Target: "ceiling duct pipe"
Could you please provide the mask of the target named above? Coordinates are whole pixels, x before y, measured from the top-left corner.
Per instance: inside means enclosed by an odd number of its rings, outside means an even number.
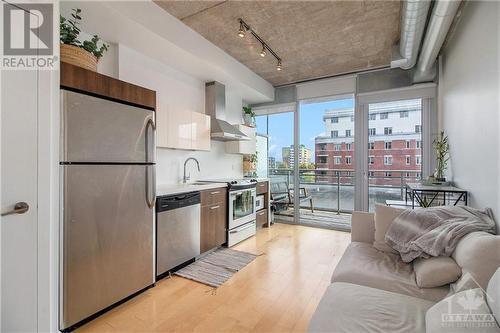
[[[391,64],[391,68],[396,68],[409,69],[414,67],[416,63],[419,49],[422,39],[426,23],[431,0],[407,0],[403,2],[401,21],[401,32],[399,46],[394,46]]]
[[[414,76],[414,83],[429,81],[434,79],[436,74],[436,60],[450,28],[459,8],[461,1],[453,0],[438,0],[435,3],[423,43],[416,70]]]

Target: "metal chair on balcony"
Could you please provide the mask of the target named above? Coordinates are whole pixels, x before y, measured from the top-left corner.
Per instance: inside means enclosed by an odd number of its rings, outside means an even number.
[[[280,211],[279,207],[285,207],[286,210],[291,206],[293,206],[294,200],[294,190],[290,188],[286,182],[271,182],[271,199],[276,208],[278,212]],[[299,190],[299,197],[300,203],[307,201],[309,201],[310,205],[311,212],[314,213],[313,198],[307,192],[306,188],[302,187]]]

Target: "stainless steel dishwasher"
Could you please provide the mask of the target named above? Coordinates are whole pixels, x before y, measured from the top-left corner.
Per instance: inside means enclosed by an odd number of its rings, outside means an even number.
[[[160,278],[173,269],[193,259],[200,254],[200,192],[192,192],[183,194],[158,197],[157,201],[156,236],[156,277]]]

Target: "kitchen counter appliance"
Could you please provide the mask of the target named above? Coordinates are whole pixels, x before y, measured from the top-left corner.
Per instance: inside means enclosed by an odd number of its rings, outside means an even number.
[[[200,192],[192,192],[183,194],[157,197],[156,220],[156,235],[157,239],[156,260],[156,275],[158,280],[170,271],[178,266],[190,261],[200,254]]]
[[[155,200],[155,115],[153,110],[67,90],[61,90],[61,158],[60,162],[61,196],[60,314],[60,330],[69,330],[117,303],[149,287],[154,284],[153,253],[153,219]]]
[[[228,186],[228,238],[228,248],[256,234],[256,188],[257,180],[253,179],[211,179],[206,182],[226,182]]]

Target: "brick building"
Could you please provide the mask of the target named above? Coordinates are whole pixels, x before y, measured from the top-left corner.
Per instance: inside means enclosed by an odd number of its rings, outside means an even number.
[[[369,122],[368,165],[370,184],[375,185],[400,185],[402,181],[413,181],[421,176],[421,163],[422,159],[421,148],[421,100],[407,100],[392,102],[371,104],[369,110]],[[325,126],[325,135],[315,137],[315,158],[317,173],[317,182],[336,183],[338,176],[342,184],[353,184],[355,166],[354,121],[354,109],[347,109],[326,110],[323,119]]]

